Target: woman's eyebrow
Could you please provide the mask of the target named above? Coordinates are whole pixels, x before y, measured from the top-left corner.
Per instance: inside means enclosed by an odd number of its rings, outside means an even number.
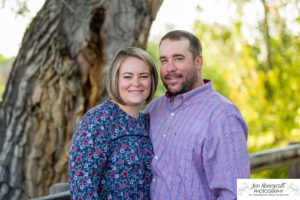
[[[128,74],[128,75],[132,75],[134,73],[129,72],[125,72],[121,74],[123,75]]]

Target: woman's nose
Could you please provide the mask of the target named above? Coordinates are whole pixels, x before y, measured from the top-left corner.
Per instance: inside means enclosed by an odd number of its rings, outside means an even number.
[[[138,86],[140,83],[140,81],[138,77],[133,79],[133,84],[134,86]]]

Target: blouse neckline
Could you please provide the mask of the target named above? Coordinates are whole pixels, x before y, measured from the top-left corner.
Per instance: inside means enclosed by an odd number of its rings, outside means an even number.
[[[125,116],[128,119],[135,122],[139,122],[143,120],[144,116],[144,114],[140,112],[139,111],[139,115],[138,119],[137,119],[130,115],[125,111],[116,103],[111,100],[107,100],[107,102],[116,108],[120,114]]]

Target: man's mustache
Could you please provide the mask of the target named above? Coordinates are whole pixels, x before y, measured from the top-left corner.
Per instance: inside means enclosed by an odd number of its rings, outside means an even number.
[[[173,73],[169,73],[164,76],[164,79],[178,78],[182,78],[184,76],[182,74],[171,72]]]

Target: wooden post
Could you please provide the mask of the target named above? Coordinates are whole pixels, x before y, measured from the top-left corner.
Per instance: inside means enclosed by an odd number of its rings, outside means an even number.
[[[53,185],[49,188],[49,194],[48,196],[40,197],[32,199],[30,200],[70,200],[70,195],[68,183],[57,183]]]
[[[68,191],[69,189],[68,183],[57,183],[53,185],[49,188],[49,195],[51,195],[59,193]]]
[[[300,161],[298,161],[289,165],[288,166],[288,177],[291,178],[300,178]],[[300,144],[299,142],[295,142],[288,144],[291,146],[296,144]]]

